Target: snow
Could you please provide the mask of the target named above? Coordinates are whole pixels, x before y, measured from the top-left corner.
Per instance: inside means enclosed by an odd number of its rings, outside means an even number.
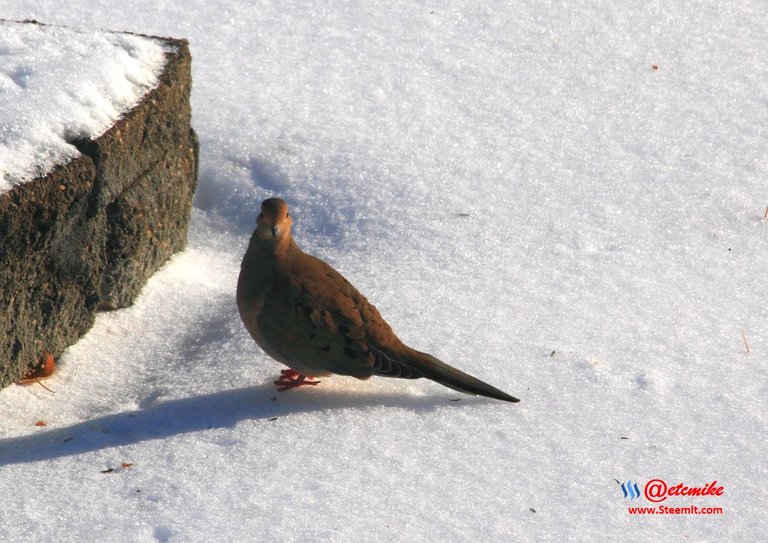
[[[0,193],[7,191],[16,184],[46,175],[55,165],[65,163],[80,155],[71,141],[79,139],[98,136],[111,126],[120,115],[138,103],[147,91],[156,86],[164,64],[164,45],[159,41],[134,35],[78,30],[61,27],[18,23],[0,20]]]
[[[765,534],[768,349],[768,220],[768,114],[764,54],[768,33],[768,5],[761,2],[675,4],[619,2],[444,2],[211,2],[191,8],[183,2],[73,0],[64,7],[38,1],[18,0],[0,10],[3,17],[188,38],[193,57],[193,121],[201,142],[201,170],[188,247],[150,280],[134,307],[100,315],[93,329],[62,356],[56,376],[41,386],[12,386],[0,392],[0,538],[4,541],[485,541],[626,540],[756,541]],[[261,200],[275,194],[290,202],[298,244],[335,266],[374,302],[402,339],[522,399],[518,405],[472,398],[428,382],[334,377],[311,389],[277,394],[271,384],[281,367],[259,351],[239,322],[233,298],[239,266]],[[660,505],[723,507],[723,515],[630,516],[627,507],[655,504],[623,497],[618,482],[656,479],[698,487],[715,480],[725,488],[722,497],[671,497]]]

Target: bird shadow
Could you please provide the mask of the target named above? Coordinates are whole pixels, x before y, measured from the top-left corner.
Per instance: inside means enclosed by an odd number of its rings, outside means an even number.
[[[178,435],[223,428],[231,428],[243,421],[270,423],[281,417],[307,412],[320,412],[341,409],[364,409],[374,407],[394,407],[419,412],[430,412],[446,405],[447,398],[438,396],[407,396],[381,393],[363,394],[357,391],[321,390],[298,391],[279,395],[270,383],[157,403],[136,410],[107,415],[60,428],[44,430],[23,436],[0,439],[0,466],[45,461],[114,447],[167,438]]]

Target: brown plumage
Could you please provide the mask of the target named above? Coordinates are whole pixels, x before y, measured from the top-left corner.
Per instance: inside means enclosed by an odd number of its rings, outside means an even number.
[[[276,382],[281,390],[318,383],[311,378],[332,374],[348,375],[365,380],[373,375],[411,379],[427,378],[461,392],[515,402],[519,400],[422,352],[412,349],[402,342],[372,304],[339,273],[324,262],[301,251],[291,236],[292,219],[285,201],[271,197],[263,202],[257,224],[242,262],[237,289],[237,302],[240,315],[246,328],[260,347],[273,358],[289,367]]]

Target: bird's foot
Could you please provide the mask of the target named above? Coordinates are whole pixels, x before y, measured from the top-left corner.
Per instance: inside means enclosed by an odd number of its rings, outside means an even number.
[[[320,381],[316,381],[313,377],[301,374],[291,369],[286,369],[280,371],[280,378],[273,383],[277,386],[277,391],[281,392],[294,389],[299,387],[312,385],[313,386],[320,384]]]

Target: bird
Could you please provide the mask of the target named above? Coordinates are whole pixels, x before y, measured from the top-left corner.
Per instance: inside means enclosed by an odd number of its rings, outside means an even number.
[[[256,225],[243,258],[237,284],[236,300],[240,317],[249,334],[267,355],[286,366],[274,383],[280,392],[304,386],[315,386],[320,382],[317,378],[333,374],[350,376],[363,380],[376,376],[410,379],[425,378],[460,392],[511,402],[519,402],[516,398],[427,354],[404,344],[374,306],[344,277],[326,262],[302,251],[291,235],[292,220],[286,201],[273,197],[263,201]]]

